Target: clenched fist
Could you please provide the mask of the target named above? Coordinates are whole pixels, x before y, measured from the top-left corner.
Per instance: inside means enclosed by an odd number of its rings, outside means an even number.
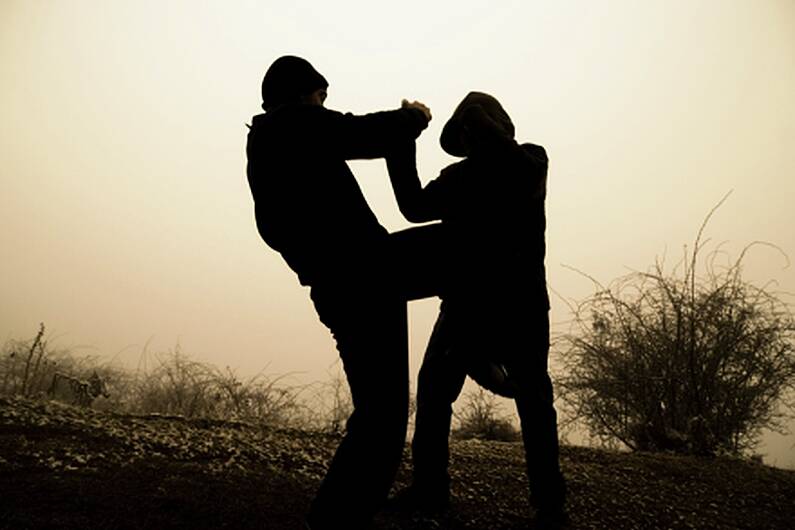
[[[426,105],[418,101],[414,101],[410,102],[406,99],[403,99],[401,103],[401,108],[414,108],[422,111],[428,121],[432,119],[431,111]]]

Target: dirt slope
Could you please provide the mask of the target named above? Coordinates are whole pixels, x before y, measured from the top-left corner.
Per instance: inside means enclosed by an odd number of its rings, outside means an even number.
[[[301,518],[339,439],[333,436],[294,431],[264,429],[247,424],[153,416],[125,416],[79,409],[57,403],[0,397],[0,528],[118,529],[217,528],[301,529]],[[564,446],[561,460],[570,486],[570,509],[573,529],[625,529],[734,528],[795,529],[795,473],[737,460],[692,458],[650,454],[628,454]],[[521,445],[513,443],[469,441],[452,443],[453,506],[449,513],[433,519],[410,514],[379,514],[375,527],[379,529],[509,529],[532,528],[532,510],[528,507]],[[404,463],[396,486],[406,484],[409,468]]]

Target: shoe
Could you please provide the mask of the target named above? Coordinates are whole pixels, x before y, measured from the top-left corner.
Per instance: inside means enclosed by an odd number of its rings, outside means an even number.
[[[547,508],[537,510],[535,519],[535,523],[533,527],[536,530],[561,530],[569,528],[570,520],[566,512],[563,508],[555,508],[551,509]]]
[[[446,511],[450,505],[450,496],[449,489],[439,488],[423,488],[412,485],[398,492],[394,497],[390,498],[387,504],[387,508],[394,511],[407,512],[411,512],[438,513]]]

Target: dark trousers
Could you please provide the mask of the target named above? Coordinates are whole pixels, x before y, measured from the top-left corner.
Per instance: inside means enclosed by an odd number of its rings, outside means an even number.
[[[308,520],[312,528],[356,529],[368,527],[374,515],[385,501],[402,457],[407,428],[409,383],[406,302],[390,292],[371,286],[368,290],[313,287],[311,295],[320,319],[331,331],[336,341],[350,388],[354,409],[347,423],[346,434],[338,447],[325,477],[311,506]]]
[[[547,369],[549,342],[549,322],[547,309],[509,312],[501,319],[484,320],[482,307],[477,318],[443,304],[442,309],[435,325],[425,353],[418,380],[416,421],[412,447],[415,487],[432,489],[449,488],[448,462],[449,458],[448,439],[451,425],[452,405],[461,392],[466,376],[464,359],[465,355],[487,355],[493,350],[518,387],[515,401],[521,424],[531,496],[536,506],[557,509],[562,507],[565,497],[565,482],[559,468],[559,450],[556,412],[553,405],[553,388]]]

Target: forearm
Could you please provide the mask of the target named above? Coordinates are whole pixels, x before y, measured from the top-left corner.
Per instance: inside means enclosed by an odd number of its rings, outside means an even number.
[[[439,219],[440,216],[422,188],[416,165],[416,147],[413,140],[400,145],[389,154],[386,159],[388,172],[399,209],[406,219],[411,222],[420,223]]]
[[[326,136],[334,147],[336,152],[341,154],[346,160],[383,158],[395,150],[396,146],[416,139],[429,122],[421,110],[409,108],[377,112],[359,116],[332,112],[328,116]]]

